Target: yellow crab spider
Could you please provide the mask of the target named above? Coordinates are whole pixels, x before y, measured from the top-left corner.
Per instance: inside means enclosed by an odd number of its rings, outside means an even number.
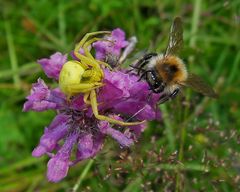
[[[121,121],[99,114],[98,109],[97,97],[96,93],[96,89],[104,85],[102,81],[104,77],[103,71],[100,65],[110,68],[108,64],[104,62],[96,60],[91,54],[88,48],[92,43],[96,41],[103,40],[104,42],[104,39],[97,38],[95,37],[89,40],[87,39],[91,36],[102,34],[111,34],[107,31],[97,31],[99,32],[88,33],[84,36],[82,40],[77,44],[74,50],[74,55],[80,60],[73,60],[66,62],[63,66],[59,76],[59,85],[61,90],[67,95],[68,99],[72,96],[83,92],[84,98],[84,103],[91,105],[93,113],[96,118],[100,120],[107,121],[110,123],[117,124],[123,126],[137,125],[145,121],[139,122],[125,122]],[[84,55],[78,52],[82,47]]]

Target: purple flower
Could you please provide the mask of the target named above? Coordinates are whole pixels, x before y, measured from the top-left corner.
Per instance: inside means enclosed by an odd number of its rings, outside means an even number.
[[[134,143],[146,127],[146,123],[127,127],[123,127],[112,125],[108,122],[96,119],[92,112],[92,108],[83,102],[83,95],[79,94],[67,99],[63,93],[58,88],[52,89],[47,86],[42,79],[38,79],[38,82],[33,85],[30,95],[28,96],[23,108],[24,111],[35,110],[33,111],[56,110],[57,114],[50,125],[46,127],[44,132],[37,147],[33,150],[32,155],[38,157],[47,154],[50,158],[48,164],[47,177],[49,181],[58,182],[66,176],[70,166],[74,165],[80,161],[93,157],[102,149],[104,142],[106,136],[110,136],[123,147],[129,147]],[[105,68],[104,73],[105,75],[103,80],[104,86],[98,89],[97,98],[99,104],[98,109],[100,114],[123,121],[137,121],[159,119],[161,114],[156,106],[160,96],[151,92],[147,83],[138,81],[138,77],[135,74],[127,73],[123,70],[119,70],[111,71]],[[42,63],[44,71],[47,76],[57,80],[62,66],[66,61],[66,57],[60,53],[56,53],[48,59],[42,59],[38,62]],[[122,48],[126,46],[125,36],[123,31],[117,29],[112,32],[111,40],[115,42],[108,48],[103,46],[104,50],[107,52],[119,55]],[[100,50],[96,47],[96,53]],[[75,151],[75,159],[72,154]],[[76,146],[76,150],[72,149]]]
[[[61,91],[57,88],[52,90],[50,90],[43,80],[39,78],[37,83],[33,84],[30,95],[28,97],[27,95],[27,100],[24,105],[23,110],[24,111],[34,110],[37,111],[42,111],[50,109],[60,109],[64,104],[66,102],[64,94],[60,92]]]
[[[44,58],[37,61],[42,67],[46,75],[50,78],[55,78],[53,79],[58,80],[60,71],[61,71],[63,64],[66,63],[67,59],[67,55],[66,54],[64,55],[59,52],[56,52],[56,53],[50,56],[50,59]]]
[[[124,31],[119,28],[112,30],[111,36],[107,36],[105,39],[110,41],[99,41],[95,43],[93,43],[93,47],[95,48],[96,52],[96,59],[101,60],[105,60],[107,56],[111,55],[113,57],[119,57],[121,52],[122,48],[124,48],[128,45],[128,41],[125,40],[125,35]],[[110,42],[111,41],[113,42]]]

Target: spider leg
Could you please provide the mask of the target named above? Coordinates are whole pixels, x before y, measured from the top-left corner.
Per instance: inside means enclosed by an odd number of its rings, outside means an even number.
[[[65,90],[68,90],[69,93],[72,93],[72,95],[79,93],[85,93],[89,91],[93,90],[102,86],[104,85],[101,83],[82,83],[80,84],[73,84],[65,85],[65,86],[63,85]]]
[[[109,40],[101,38],[97,38],[96,37],[92,38],[92,39],[85,42],[82,48],[83,48],[84,52],[85,55],[90,58],[95,60],[99,63],[110,69],[111,69],[111,66],[108,64],[102,61],[98,60],[95,59],[92,55],[89,49],[88,48],[93,42],[100,41],[105,41],[109,42],[113,44],[113,42]]]
[[[118,124],[116,125],[126,126],[137,125],[142,123],[145,121],[139,122],[125,122],[114,119],[103,115],[99,115],[98,109],[97,106],[98,106],[96,94],[95,90],[92,90],[90,94],[90,100],[92,108],[93,113],[97,119],[104,121],[108,121],[109,123]]]
[[[109,43],[114,44],[114,42],[103,38],[99,38],[95,37],[85,42],[82,47],[84,51],[84,54],[89,57],[93,59],[95,59],[90,52],[90,50],[88,48],[91,44],[97,41],[102,41],[111,42]],[[108,65],[108,64],[101,61],[99,62],[106,64],[104,65]]]
[[[85,103],[90,105],[91,103],[88,99],[90,95],[90,92],[86,92],[84,95],[84,99],[83,97],[84,103]]]
[[[100,64],[101,64],[106,67],[110,69],[111,71],[112,69],[112,67],[107,63],[103,61],[97,60],[96,61]]]
[[[80,50],[80,48],[82,48],[84,44],[90,36],[92,36],[102,34],[111,34],[111,32],[109,31],[99,31],[95,32],[87,33],[82,39],[76,46],[74,52],[76,52]]]
[[[74,53],[77,58],[80,59],[81,62],[88,65],[89,66],[99,69],[100,72],[102,76],[104,75],[103,72],[100,67],[99,64],[93,57],[89,51],[87,47],[89,45],[93,42],[98,40],[98,38],[96,38],[92,40],[87,41],[87,39],[91,36],[101,34],[109,34],[112,32],[106,31],[97,31],[99,32],[88,33],[84,36],[82,40],[75,46]],[[85,51],[86,56],[79,53],[80,48],[83,48],[83,47],[86,42],[88,44],[84,47],[84,53]],[[106,63],[105,65],[107,65]]]
[[[103,72],[98,62],[94,59],[92,59],[88,57],[77,52],[74,52],[74,54],[82,61],[80,62],[86,65],[90,66],[98,70],[99,70],[99,71],[101,74],[101,76],[104,76]]]

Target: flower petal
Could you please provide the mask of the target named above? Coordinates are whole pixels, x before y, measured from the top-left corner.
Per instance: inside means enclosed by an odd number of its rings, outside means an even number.
[[[122,114],[125,114],[131,117],[132,116],[140,120],[153,120],[156,118],[156,114],[155,109],[151,106],[147,104],[146,103],[146,102],[139,101],[131,99],[124,101],[119,103],[114,106],[114,112]]]
[[[39,157],[43,155],[48,152],[50,152],[56,148],[58,141],[64,137],[67,133],[68,129],[68,124],[69,116],[67,115],[60,114],[56,116],[48,128],[46,128],[44,133],[40,140],[40,142],[38,146],[33,150],[32,155],[35,157]]]
[[[104,38],[112,42],[100,41],[98,41],[92,44],[96,51],[96,59],[101,60],[105,60],[108,55],[112,55],[114,57],[119,57],[121,52],[121,49],[127,46],[128,45],[128,41],[125,40],[125,35],[124,31],[119,28],[112,30],[111,36],[107,36]]]
[[[79,137],[78,148],[77,147],[77,152],[76,156],[77,158],[75,162],[75,163],[79,161],[93,157],[101,150],[103,143],[104,136],[100,133],[99,133],[95,135],[89,134],[87,133]]]
[[[99,128],[102,133],[105,134],[109,135],[117,141],[118,141],[119,144],[124,147],[128,147],[133,144],[134,141],[130,138],[129,138],[124,134],[119,131],[112,128],[111,128],[109,123],[105,121],[103,121],[99,123]]]
[[[48,180],[52,182],[57,182],[61,180],[67,175],[69,167],[69,163],[68,160],[55,157],[51,158],[53,159],[50,159],[47,165],[48,168],[47,175]]]
[[[57,80],[58,80],[60,72],[64,63],[66,63],[67,59],[67,55],[63,55],[62,53],[58,52],[57,52],[50,56],[50,59],[46,58],[41,59],[37,61],[42,67],[45,73],[49,78],[53,78]]]
[[[67,174],[69,167],[69,166],[71,163],[69,159],[70,159],[71,152],[74,144],[76,143],[78,136],[79,135],[75,132],[68,135],[70,136],[67,137],[65,142],[61,149],[60,149],[54,157],[50,159],[47,166],[48,168],[47,172],[47,176],[48,180],[53,182],[57,182],[64,178]]]
[[[23,111],[27,111],[31,110],[38,111],[42,111],[50,109],[59,109],[65,104],[66,100],[65,96],[63,94],[58,88],[53,90],[50,90],[42,79],[39,78],[37,83],[33,84],[31,91],[31,93],[28,97],[27,95],[27,100],[24,104]]]

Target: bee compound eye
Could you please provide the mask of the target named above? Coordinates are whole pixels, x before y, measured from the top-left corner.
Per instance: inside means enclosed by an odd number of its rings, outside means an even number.
[[[154,88],[156,88],[160,86],[160,83],[157,81],[155,81],[154,84]]]

